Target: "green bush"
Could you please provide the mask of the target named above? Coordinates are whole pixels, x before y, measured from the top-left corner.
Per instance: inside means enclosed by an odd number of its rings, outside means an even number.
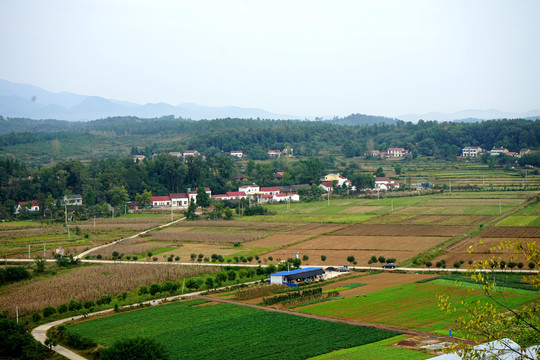
[[[82,304],[72,299],[71,299],[68,305],[68,309],[71,311],[80,310],[82,308]]]
[[[161,285],[157,283],[152,283],[149,290],[151,295],[154,295],[162,291],[161,286]]]
[[[48,306],[43,309],[43,317],[48,317],[56,313],[56,309],[55,308],[51,306]]]
[[[100,296],[100,297],[96,302],[97,305],[109,304],[112,300],[110,296],[105,294],[104,294]]]
[[[58,306],[57,310],[59,314],[60,314],[64,313],[68,311],[68,306],[66,304],[62,304]]]
[[[170,358],[165,348],[154,340],[149,338],[137,337],[136,338],[117,340],[110,348],[100,350],[99,354],[100,360],[125,360],[138,359],[161,360],[166,360]]]
[[[67,344],[72,347],[79,350],[83,350],[95,347],[97,344],[92,339],[88,338],[76,333],[73,333],[67,332],[65,337],[66,341]]]

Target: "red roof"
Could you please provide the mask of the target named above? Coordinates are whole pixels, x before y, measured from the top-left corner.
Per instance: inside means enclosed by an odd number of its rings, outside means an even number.
[[[276,186],[272,187],[262,187],[261,186],[260,191],[264,192],[265,191],[278,191],[278,192],[280,191],[278,187]]]
[[[270,194],[264,194],[263,193],[262,198],[272,198],[272,195]]]
[[[388,177],[375,177],[375,181],[390,181],[390,178]]]
[[[39,203],[35,200],[31,200],[33,201],[27,201],[19,202],[19,205],[22,206],[26,204],[30,204],[30,202],[32,207],[35,206],[39,206]]]
[[[397,150],[400,151],[405,151],[405,149],[403,148],[388,148],[388,151],[395,150],[393,151]]]
[[[328,188],[332,188],[333,186],[333,182],[331,181],[322,181],[321,184],[322,185]]]
[[[245,192],[228,192],[225,194],[229,197],[240,196],[245,196],[243,197],[247,196]]]
[[[219,195],[212,195],[213,198],[223,198],[227,197],[227,195],[221,194]]]
[[[276,194],[275,197],[288,197],[288,195],[286,194]]]
[[[157,201],[170,201],[170,197],[168,196],[152,196],[151,199],[152,202]]]
[[[172,193],[174,194],[169,194],[169,198],[186,198],[188,197],[186,193]]]

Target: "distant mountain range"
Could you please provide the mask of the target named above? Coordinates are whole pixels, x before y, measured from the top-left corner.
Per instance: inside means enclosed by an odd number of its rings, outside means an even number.
[[[141,118],[154,118],[172,115],[186,119],[194,120],[224,118],[251,118],[293,120],[303,117],[272,113],[262,109],[254,108],[244,108],[233,106],[220,107],[204,106],[191,103],[183,103],[175,106],[165,103],[150,103],[143,105],[130,102],[111,99],[95,96],[88,96],[65,92],[54,93],[32,85],[14,83],[0,79],[0,116],[15,118],[44,119],[52,119],[74,121],[85,121],[118,116],[133,116]],[[393,124],[399,120],[415,122],[421,119],[426,120],[476,122],[492,119],[515,118],[535,119],[540,118],[540,110],[533,110],[519,114],[490,109],[491,110],[468,110],[447,114],[436,112],[424,114],[410,114],[402,115],[397,118],[359,114],[352,114],[348,116],[325,121],[346,125],[368,125],[379,123]]]
[[[232,118],[292,119],[298,119],[298,117],[284,114],[275,114],[262,109],[252,108],[243,108],[234,106],[218,107],[205,106],[189,103],[185,103],[175,106],[165,103],[149,103],[144,105],[94,96],[86,96],[65,92],[53,93],[32,85],[13,83],[0,79],[0,115],[7,117],[17,117],[35,119],[53,119],[75,121],[85,121],[116,116],[134,116],[142,118],[152,118],[172,115],[186,119],[201,120],[199,119]]]
[[[496,109],[478,110],[471,109],[448,114],[444,114],[439,112],[432,112],[424,114],[407,114],[398,116],[399,119],[406,121],[416,122],[421,119],[426,121],[429,120],[434,120],[442,122],[444,121],[473,122],[496,119],[513,119],[520,118],[533,120],[539,118],[540,120],[540,110],[531,110],[524,113],[518,113],[504,112]]]

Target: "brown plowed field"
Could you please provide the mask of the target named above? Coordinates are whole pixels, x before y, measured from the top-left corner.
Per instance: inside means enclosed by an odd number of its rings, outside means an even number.
[[[431,225],[416,225],[378,224],[358,224],[338,231],[333,234],[338,235],[363,235],[386,236],[454,236],[463,233],[471,227],[469,226],[453,226]]]
[[[484,238],[477,237],[473,238],[470,238],[449,249],[451,251],[430,261],[434,264],[442,259],[446,260],[448,268],[452,267],[455,261],[465,260],[465,264],[461,267],[465,267],[469,266],[468,261],[471,260],[474,262],[491,258],[499,258],[507,262],[511,261],[518,262],[523,262],[527,266],[528,262],[524,255],[516,254],[511,250],[507,249],[498,250],[499,241],[512,241],[516,238]],[[540,238],[527,238],[527,242],[536,242],[540,241]],[[469,254],[469,247],[472,246],[473,252]],[[478,243],[482,240],[482,244]],[[514,260],[510,258],[515,257]]]
[[[288,231],[282,234],[293,235],[317,235],[335,231],[348,226],[343,224],[330,224],[314,223],[312,224],[308,224],[293,230]]]
[[[280,234],[278,235],[274,235],[261,239],[243,243],[243,246],[248,247],[282,247],[296,242],[301,241],[310,237],[314,235],[298,235]]]
[[[418,251],[396,250],[319,250],[299,249],[294,246],[288,248],[276,250],[265,254],[264,257],[272,256],[274,259],[274,263],[279,259],[284,260],[295,257],[295,253],[298,252],[301,260],[305,254],[310,258],[306,261],[302,259],[302,265],[324,266],[345,264],[352,265],[346,261],[348,256],[354,256],[357,262],[358,266],[368,266],[368,260],[373,256],[383,256],[386,258],[396,258],[398,263],[408,259],[409,259],[418,254]],[[325,263],[321,259],[321,255],[325,255],[327,257]],[[373,268],[379,268],[381,264],[374,264]]]
[[[480,236],[483,238],[488,238],[492,237],[499,238],[511,238],[515,239],[520,238],[540,238],[540,227],[492,227],[484,231]]]
[[[327,236],[321,236],[301,243],[294,246],[295,249],[306,250],[319,250],[323,251],[330,250],[372,250],[376,251],[385,250],[396,250],[422,252],[444,241],[449,239],[449,237],[420,237],[406,236],[394,237],[372,236],[336,236],[331,235]]]

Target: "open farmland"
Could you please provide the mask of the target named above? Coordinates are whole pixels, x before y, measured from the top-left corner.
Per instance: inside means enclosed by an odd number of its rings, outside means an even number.
[[[450,286],[433,283],[407,283],[370,293],[365,297],[349,297],[339,300],[301,307],[298,311],[318,315],[392,325],[405,326],[409,328],[441,334],[447,334],[449,328],[454,328],[455,314],[443,314],[437,305],[436,294],[446,294],[450,296],[452,303],[461,310],[460,300],[465,300],[470,303],[480,299],[485,299],[484,291],[461,287]],[[505,293],[505,298],[509,306],[516,307],[538,299],[535,291],[523,292],[517,293],[513,292]],[[355,290],[359,293],[366,290],[362,287]],[[456,337],[464,335],[456,333]]]
[[[68,326],[67,331],[85,335],[104,345],[110,346],[115,340],[125,336],[127,330],[131,336],[141,336],[153,338],[164,345],[171,354],[171,359],[295,359],[299,360],[340,349],[353,347],[378,341],[395,336],[393,332],[324,321],[226,304],[203,303],[205,301],[196,300],[187,302],[178,302],[142,310],[138,310],[83,322]],[[332,336],[321,336],[321,334],[332,334]]]
[[[79,267],[57,275],[40,279],[29,280],[4,286],[0,290],[0,309],[8,309],[11,313],[15,313],[15,308],[17,304],[20,313],[27,313],[35,311],[40,311],[46,306],[52,306],[56,307],[61,304],[67,303],[72,299],[79,301],[95,300],[104,294],[112,296],[128,291],[133,291],[143,284],[147,286],[154,282],[174,281],[186,277],[190,277],[219,271],[218,267],[204,266],[177,266],[157,265],[143,266],[132,264],[119,264],[115,265],[98,265]]]

